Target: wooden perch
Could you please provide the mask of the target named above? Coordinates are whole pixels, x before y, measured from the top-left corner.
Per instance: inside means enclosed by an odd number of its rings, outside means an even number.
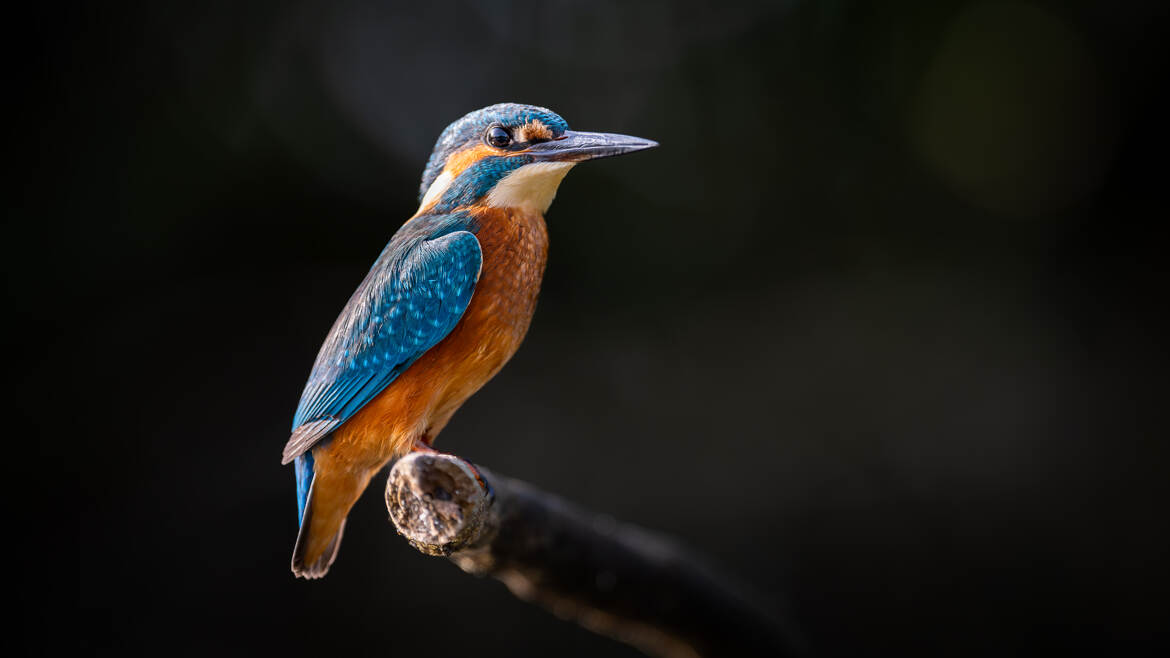
[[[518,597],[539,604],[560,617],[632,645],[651,655],[678,657],[715,656],[791,656],[799,653],[775,615],[748,597],[739,586],[672,541],[604,515],[588,512],[528,484],[477,469],[492,491],[484,490],[470,464],[450,454],[415,452],[399,460],[391,470],[386,489],[386,503],[397,530],[418,550],[429,555],[446,556],[467,573],[499,579]]]

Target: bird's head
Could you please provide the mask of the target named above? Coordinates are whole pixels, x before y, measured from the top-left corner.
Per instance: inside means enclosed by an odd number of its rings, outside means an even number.
[[[420,214],[450,212],[457,208],[478,205],[543,212],[548,208],[563,177],[575,164],[587,160],[618,155],[657,146],[656,142],[626,135],[572,131],[558,114],[541,107],[503,102],[475,111],[450,124],[440,136],[425,169],[420,190]]]

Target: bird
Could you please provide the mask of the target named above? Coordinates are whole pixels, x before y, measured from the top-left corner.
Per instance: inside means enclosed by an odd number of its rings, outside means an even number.
[[[422,173],[418,210],[396,231],[340,313],[319,350],[295,412],[291,434],[282,453],[282,465],[294,464],[299,528],[290,566],[296,577],[315,580],[325,575],[336,559],[349,512],[376,473],[392,460],[414,451],[434,451],[433,442],[460,406],[498,372],[519,348],[530,326],[546,264],[549,237],[544,217],[567,171],[583,161],[625,154],[659,146],[655,141],[619,134],[572,131],[562,117],[545,107],[503,102],[468,113],[443,129]]]

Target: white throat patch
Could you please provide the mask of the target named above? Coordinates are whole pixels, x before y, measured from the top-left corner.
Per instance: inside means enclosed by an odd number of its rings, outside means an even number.
[[[496,184],[484,200],[487,206],[502,208],[515,208],[543,213],[547,210],[556,194],[559,184],[575,163],[565,162],[544,162],[527,164],[514,171]]]
[[[428,188],[426,193],[420,203],[419,212],[434,204],[448,188],[452,182],[453,178],[449,172],[444,170],[432,183]]]

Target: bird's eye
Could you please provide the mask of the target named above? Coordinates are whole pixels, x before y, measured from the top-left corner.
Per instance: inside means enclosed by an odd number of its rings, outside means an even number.
[[[512,142],[511,137],[505,129],[499,126],[492,126],[488,131],[486,137],[487,142],[492,146],[498,148],[503,148],[507,146]]]

